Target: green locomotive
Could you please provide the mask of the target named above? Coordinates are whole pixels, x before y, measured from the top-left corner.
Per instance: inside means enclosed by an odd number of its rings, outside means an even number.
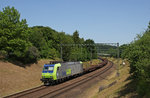
[[[41,81],[45,84],[43,85],[48,85],[58,82],[71,76],[77,75],[83,73],[83,66],[82,62],[66,62],[62,63],[50,64],[45,64],[43,68],[42,74],[42,78]]]

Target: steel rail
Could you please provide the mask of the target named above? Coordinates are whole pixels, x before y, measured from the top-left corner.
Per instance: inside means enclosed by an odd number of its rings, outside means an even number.
[[[103,70],[98,73],[93,75],[93,74],[79,81],[75,81],[77,82],[64,86],[66,87],[59,88],[53,91],[47,93],[47,94],[40,96],[40,98],[48,97],[49,98],[56,98],[54,97],[58,96],[71,89],[84,83],[87,81],[88,81],[94,78],[99,76],[100,75],[104,73],[110,69],[112,68],[113,64],[113,63],[109,61],[109,63],[110,63],[108,67],[107,67]]]
[[[94,75],[91,75],[87,77],[82,79],[82,80],[74,82],[70,84],[60,88],[57,88],[45,94],[40,96],[41,97],[47,97],[45,96],[53,97],[57,96],[68,90],[73,88],[77,86],[82,84],[83,83],[84,83],[89,80],[93,79],[95,77],[100,76],[98,75],[102,74],[108,70],[114,65],[110,63],[113,63],[109,61],[110,65],[110,66],[107,67],[99,73]],[[5,98],[17,98],[15,97],[19,98],[17,97],[23,97],[29,95],[33,93],[35,93],[39,91],[41,91],[45,89],[51,88],[51,86],[47,87],[42,85],[41,86],[34,88],[21,92],[11,95],[4,97]]]

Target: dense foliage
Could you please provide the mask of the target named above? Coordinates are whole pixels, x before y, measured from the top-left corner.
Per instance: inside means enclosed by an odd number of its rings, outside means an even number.
[[[118,54],[118,49],[117,45],[107,45],[103,44],[105,45],[101,44],[103,45],[98,45],[97,49],[98,47],[98,52],[102,54],[104,55],[102,56],[107,56],[117,58],[118,57],[117,52]]]
[[[49,27],[37,26],[32,27],[28,27],[27,23],[25,19],[20,20],[20,14],[14,7],[10,8],[11,7],[5,7],[2,12],[1,10],[0,13],[0,55],[1,59],[2,57],[6,59],[16,61],[20,61],[24,63],[28,63],[35,62],[40,58],[52,58],[50,59],[60,58],[61,56],[60,52],[62,47],[62,56],[64,61],[79,60],[85,61],[97,57],[95,49],[95,46],[88,46],[90,47],[75,45],[76,46],[61,46],[64,44],[94,44],[94,41],[90,39],[84,40],[85,39],[79,37],[79,33],[77,30],[71,35],[65,34],[65,32],[58,32],[54,30]]]
[[[18,11],[13,7],[12,8],[8,7],[7,6],[4,10],[3,8],[3,12],[0,12],[0,49],[1,53],[8,57],[9,58],[18,60],[22,61],[30,59],[33,60],[37,59],[33,57],[35,55],[31,53],[33,52],[29,52],[30,47],[32,47],[32,45],[30,41],[29,40],[29,36],[30,30],[28,29],[28,25],[26,24],[26,20],[24,19],[23,18],[20,22],[20,15]],[[28,56],[27,54],[31,54],[33,56]],[[30,57],[32,58],[27,58]]]
[[[131,67],[130,73],[132,74],[132,78],[136,81],[137,85],[137,92],[142,96],[149,97],[150,95],[150,66],[150,25],[149,23],[148,29],[142,34],[137,36],[136,40],[131,43],[132,44],[122,46],[122,47],[124,51],[122,52],[122,56],[123,58],[127,58],[129,60],[130,64],[130,69]]]

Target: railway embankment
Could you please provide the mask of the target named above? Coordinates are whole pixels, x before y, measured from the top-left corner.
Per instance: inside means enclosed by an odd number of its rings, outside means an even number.
[[[49,62],[49,60],[45,60],[47,59],[43,60],[40,60],[36,63],[28,65],[25,67],[21,67],[12,63],[8,62],[0,61],[0,97],[1,97],[15,93],[28,89],[41,85],[41,80],[40,82],[41,74],[41,73],[43,65],[44,64]]]
[[[79,94],[79,98],[121,98],[119,97],[128,98],[139,98],[136,92],[135,91],[135,83],[130,79],[130,75],[129,70],[130,72],[130,67],[129,62],[125,60],[119,59],[119,78],[117,75],[117,70],[115,70],[101,81],[98,82],[94,84],[94,85],[87,89],[80,95]],[[108,58],[108,60],[113,62],[116,66],[117,68],[118,66],[117,67],[118,64],[118,60],[114,58]],[[124,61],[124,65],[123,63]]]
[[[29,89],[40,86],[41,84],[42,86],[42,84],[40,80],[41,78],[41,74],[43,66],[45,63],[49,63],[50,60],[48,59],[43,59],[41,60],[40,60],[36,63],[28,65],[25,66],[27,67],[22,67],[17,65],[13,63],[8,62],[0,61],[0,97],[2,97],[14,94]],[[89,67],[91,65],[89,64],[94,65],[101,62],[97,59],[93,59],[95,60],[92,60],[92,62],[85,62],[83,63],[85,67]]]
[[[105,60],[99,64],[96,68],[100,66],[103,66],[103,67],[94,71],[91,72],[83,75],[77,78],[72,79],[69,81],[64,82],[56,85],[50,86],[41,86],[28,90],[27,90],[23,92],[17,93],[13,95],[9,96],[6,97],[9,98],[24,97],[29,98],[33,97],[37,98],[41,97],[48,98],[52,98],[57,97],[62,98],[66,97],[71,98],[69,97],[75,98],[83,92],[88,88],[97,81],[104,79],[100,77],[104,77],[108,75],[113,67],[113,63],[112,62],[108,62],[105,58]],[[90,67],[91,69],[92,67],[91,71],[93,68],[94,65]],[[102,65],[106,65],[104,66]]]

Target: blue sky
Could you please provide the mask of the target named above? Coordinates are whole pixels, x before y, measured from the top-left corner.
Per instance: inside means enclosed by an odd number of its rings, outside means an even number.
[[[95,42],[100,43],[107,43],[118,42],[121,44],[125,44],[130,42],[133,41],[137,34],[139,34],[145,31],[147,27],[150,20],[150,0],[0,0],[0,8],[1,12],[3,7],[9,6],[11,7],[13,6],[19,11],[21,15],[21,19],[26,19],[29,26],[34,26],[39,25],[44,26],[48,26],[56,30],[57,31],[63,31],[67,33],[68,34],[73,34],[74,30],[78,30],[81,38],[82,36],[85,40],[89,38],[94,40]]]

